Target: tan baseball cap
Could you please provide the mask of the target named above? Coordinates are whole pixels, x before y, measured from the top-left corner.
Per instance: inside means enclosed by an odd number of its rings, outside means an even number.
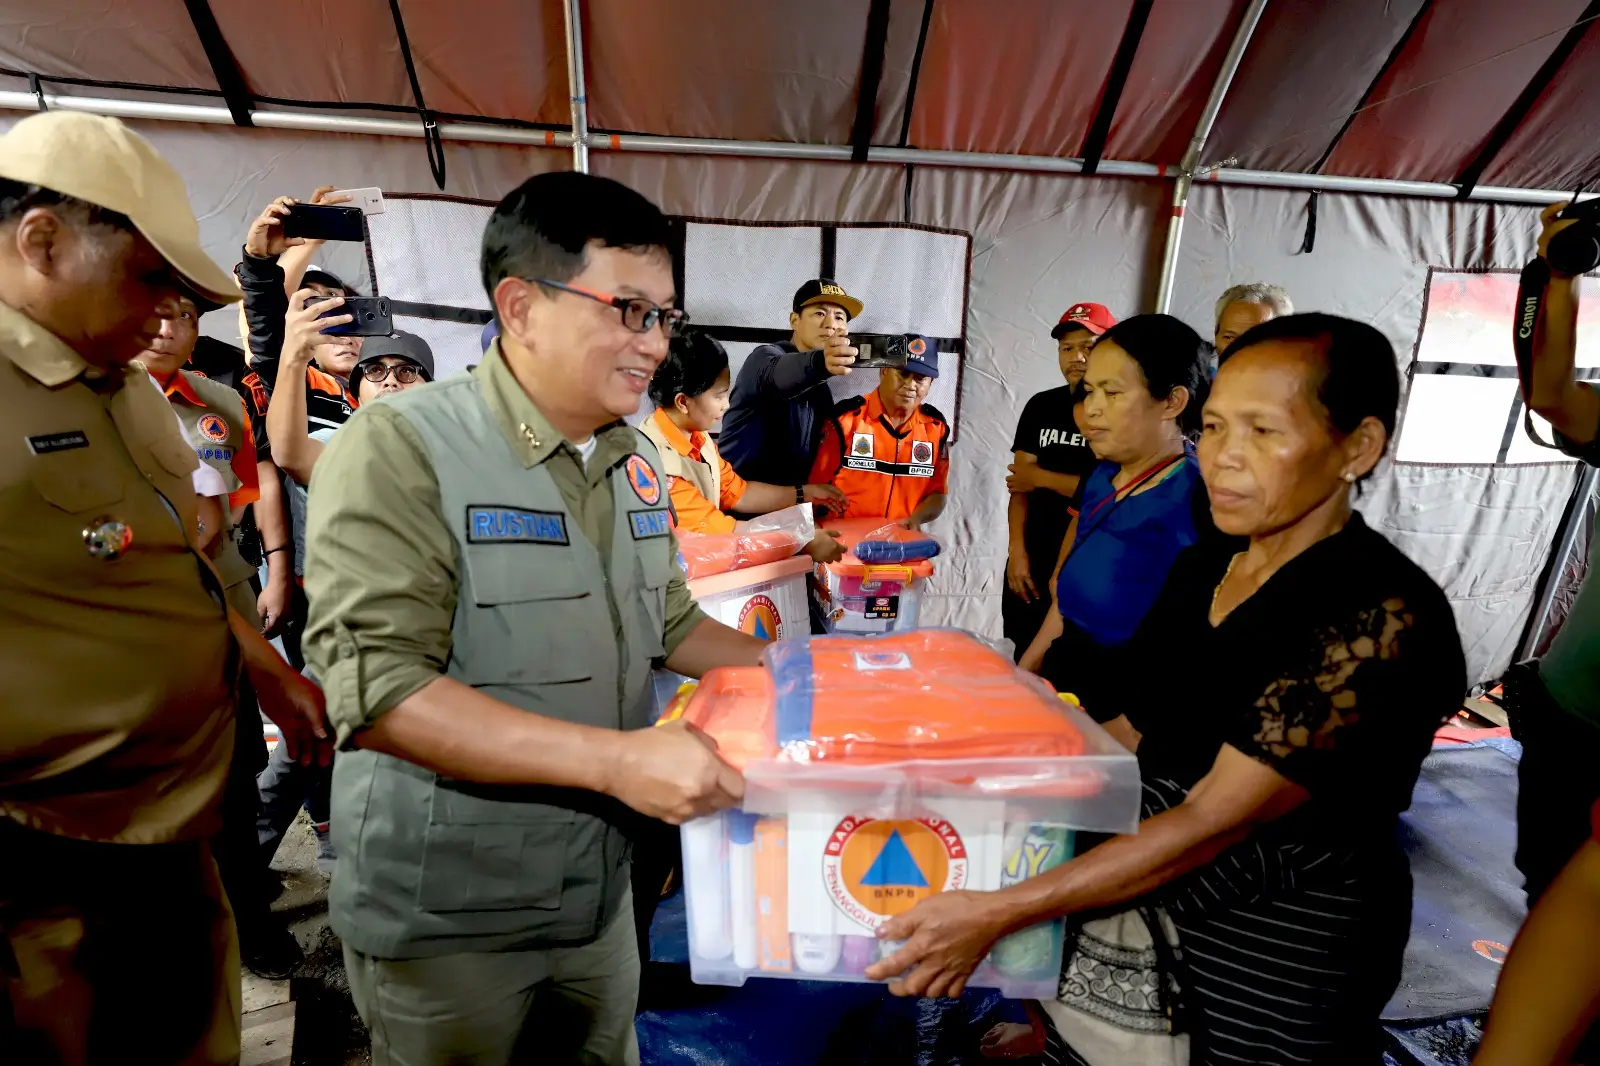
[[[116,119],[77,112],[58,110],[26,117],[0,137],[0,178],[41,186],[126,216],[201,299],[217,306],[242,299],[235,279],[202,250],[197,222],[180,175],[146,139]]]

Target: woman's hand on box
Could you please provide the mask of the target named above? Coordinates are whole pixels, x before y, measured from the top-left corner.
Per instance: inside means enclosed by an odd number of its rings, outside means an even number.
[[[881,940],[904,941],[903,948],[864,971],[868,980],[889,980],[888,990],[896,996],[959,997],[968,979],[988,955],[995,942],[1008,932],[1008,917],[997,893],[958,890],[938,893],[880,927],[878,935]]]

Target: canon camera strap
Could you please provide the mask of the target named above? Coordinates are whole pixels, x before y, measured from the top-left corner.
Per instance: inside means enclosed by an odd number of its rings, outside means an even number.
[[[1558,450],[1558,445],[1543,439],[1538,433],[1532,420],[1531,396],[1534,349],[1541,326],[1546,295],[1552,274],[1549,265],[1543,257],[1535,257],[1523,269],[1520,275],[1517,303],[1513,324],[1513,345],[1523,406],[1523,420],[1525,432],[1534,443],[1545,448]]]

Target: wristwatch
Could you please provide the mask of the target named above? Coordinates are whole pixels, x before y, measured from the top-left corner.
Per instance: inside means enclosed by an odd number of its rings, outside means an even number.
[[[805,503],[804,485],[797,485],[795,488],[795,496],[796,504],[799,505]]]

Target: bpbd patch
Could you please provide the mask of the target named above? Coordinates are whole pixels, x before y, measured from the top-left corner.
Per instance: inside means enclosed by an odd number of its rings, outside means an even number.
[[[467,538],[469,543],[521,543],[570,545],[565,515],[558,512],[537,511],[492,505],[473,505],[466,508]]]
[[[629,511],[632,535],[635,540],[649,539],[668,536],[671,528],[669,513],[666,509]]]

